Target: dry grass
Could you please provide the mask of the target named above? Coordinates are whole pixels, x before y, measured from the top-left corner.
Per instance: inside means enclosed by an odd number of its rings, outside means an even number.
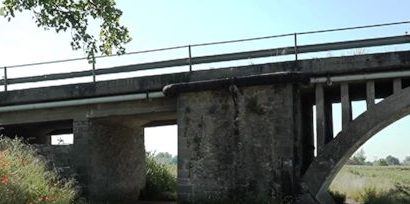
[[[405,196],[407,190],[402,191],[399,189],[410,187],[410,167],[400,166],[387,166],[383,167],[379,166],[353,166],[345,165],[331,184],[330,189],[332,191],[337,191],[343,193],[350,199],[364,203],[367,198],[375,195],[380,197],[387,196],[388,194],[402,197]]]
[[[55,172],[47,170],[45,163],[42,159],[39,158],[34,149],[17,139],[12,139],[0,137],[0,204],[13,203],[25,203],[30,204],[40,203],[38,204],[54,203],[58,204],[63,203],[72,203],[76,200],[77,192],[75,189],[73,181],[68,181],[62,182]]]

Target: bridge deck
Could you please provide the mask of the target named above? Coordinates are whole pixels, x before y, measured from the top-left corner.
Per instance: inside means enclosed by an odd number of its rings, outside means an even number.
[[[410,68],[410,51],[405,51],[401,52],[391,52],[387,53],[337,57],[304,60],[288,62],[274,63],[234,67],[188,72],[151,76],[105,81],[90,83],[76,84],[11,91],[5,92],[0,92],[0,106],[56,101],[119,95],[142,93],[153,91],[161,91],[165,85],[176,83],[189,82],[237,77],[279,72],[290,72],[295,71],[310,74],[313,76],[331,76],[345,74],[358,74],[388,71],[398,71]]]

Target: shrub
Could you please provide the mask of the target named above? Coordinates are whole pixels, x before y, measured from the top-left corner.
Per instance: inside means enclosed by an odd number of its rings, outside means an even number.
[[[141,199],[148,200],[166,200],[171,201],[176,200],[176,177],[171,174],[167,165],[159,163],[155,159],[155,155],[151,153],[147,153],[145,163],[146,161],[146,185],[142,193]]]
[[[24,144],[21,139],[12,139],[0,136],[0,204],[13,203],[29,203],[34,204],[39,203],[43,204],[50,203],[73,203],[77,195],[77,191],[75,190],[73,180],[69,180],[63,181],[59,179],[57,173],[54,171],[48,171],[44,160],[39,157],[34,149],[28,145]]]
[[[410,196],[409,198],[410,192],[409,193],[410,187],[401,185],[402,184],[396,184],[394,188],[387,191],[383,191],[381,190],[377,191],[376,188],[366,188],[361,194],[360,192],[360,197],[361,203],[368,204],[403,204],[410,203]]]
[[[388,164],[386,160],[384,159],[380,159],[376,161],[374,161],[374,165],[379,166],[388,166]]]
[[[346,195],[338,191],[329,191],[329,192],[331,196],[334,200],[336,204],[344,204],[346,200]]]

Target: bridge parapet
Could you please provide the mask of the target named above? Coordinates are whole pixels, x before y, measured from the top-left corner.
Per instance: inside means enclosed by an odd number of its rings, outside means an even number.
[[[51,73],[44,71],[49,74],[12,78],[8,77],[8,73],[11,69],[42,65],[55,64],[85,60],[85,58],[68,59],[17,65],[10,65],[0,66],[4,71],[4,79],[0,79],[0,85],[4,85],[4,90],[7,91],[9,85],[60,80],[75,79],[69,83],[78,83],[78,78],[90,77],[92,83],[96,83],[98,79],[111,74],[111,78],[116,78],[112,74],[117,74],[121,73],[128,74],[125,78],[133,75],[132,72],[166,68],[185,67],[190,69],[176,69],[177,73],[182,70],[192,72],[193,70],[193,65],[206,64],[234,61],[239,64],[241,60],[245,60],[263,58],[271,58],[277,56],[291,56],[290,61],[298,62],[300,60],[299,55],[307,53],[312,53],[371,47],[375,47],[405,44],[410,43],[410,35],[406,35],[384,36],[385,37],[350,40],[335,42],[304,44],[298,44],[298,37],[317,34],[375,28],[395,26],[409,24],[410,21],[361,26],[333,29],[294,33],[269,36],[245,39],[224,41],[189,45],[133,52],[126,54],[140,54],[181,49],[187,49],[187,57],[176,59],[143,63],[130,65],[102,68],[97,68],[94,59],[90,70],[66,72],[60,73]],[[238,52],[235,50],[230,53],[216,54],[212,54],[192,57],[192,48],[244,42],[277,38],[289,37],[293,38],[293,44],[283,47],[279,47],[268,49],[265,48],[257,50]],[[100,56],[96,58],[105,58],[110,56]],[[293,70],[283,70],[287,72]]]
[[[122,79],[89,83],[48,87],[0,92],[0,106],[48,102],[53,101],[60,101],[87,98],[93,98],[141,93],[145,94],[154,91],[161,91],[164,86],[171,84],[223,79],[229,79],[282,72],[293,72],[304,73],[321,78],[329,76],[377,73],[384,72],[402,71],[410,68],[410,51],[399,52],[340,57],[335,57],[323,59],[300,60],[296,63],[290,62],[273,63],[235,67],[230,67],[218,69],[169,74]]]

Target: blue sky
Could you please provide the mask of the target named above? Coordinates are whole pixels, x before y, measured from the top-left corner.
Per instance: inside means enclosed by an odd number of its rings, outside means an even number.
[[[118,6],[124,11],[122,23],[129,27],[133,41],[126,46],[131,51],[215,41],[227,40],[325,29],[402,21],[410,21],[410,1],[402,0],[379,1],[369,0],[348,0],[342,1],[320,0],[197,0],[152,0],[148,1],[136,0],[117,0]],[[0,21],[0,66],[84,56],[83,51],[72,51],[69,45],[71,33],[57,34],[51,31],[44,31],[36,27],[29,14],[26,13],[8,23],[5,19]],[[410,130],[409,125],[410,119],[404,119],[391,126],[374,138],[364,147],[369,159],[384,157],[388,154],[392,154],[402,159],[406,155],[410,155],[406,144],[410,144],[410,140],[407,134]],[[328,41],[403,34],[410,29],[410,24],[403,26],[396,26],[385,29],[377,29],[310,36],[304,36],[299,39],[300,44],[318,43]],[[276,40],[241,44],[224,47],[202,48],[193,49],[193,55],[199,55],[232,50],[274,47],[292,43],[292,39],[280,39]],[[164,53],[154,56],[148,56],[141,58],[134,56],[115,61],[105,62],[99,62],[98,66],[109,66],[127,63],[136,63],[149,59],[172,58],[177,55],[186,55],[186,50],[181,50],[176,53]],[[158,135],[146,144],[150,147],[164,139],[158,139],[159,135],[174,131],[173,136],[165,137],[168,142],[156,146],[175,154],[176,148],[170,149],[167,144],[171,143],[176,144],[176,130],[173,126],[166,130],[147,130],[150,135]],[[56,71],[89,67],[86,62],[47,68],[48,71]],[[42,73],[37,68],[24,68],[10,74],[15,77]],[[363,106],[355,106],[355,110],[364,111]],[[325,53],[331,55],[346,53]]]

